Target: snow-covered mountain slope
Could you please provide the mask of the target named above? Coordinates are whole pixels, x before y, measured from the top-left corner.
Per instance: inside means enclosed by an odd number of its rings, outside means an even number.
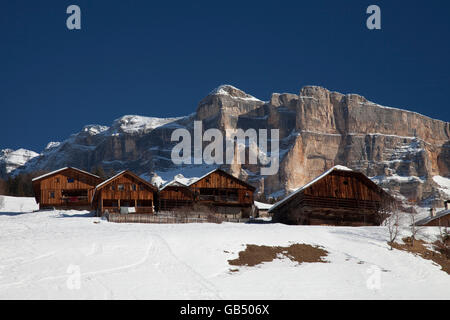
[[[432,262],[403,251],[390,250],[386,242],[388,234],[384,227],[360,227],[289,226],[278,224],[119,224],[111,223],[78,211],[43,211],[32,213],[0,213],[0,241],[2,245],[0,252],[0,299],[367,299],[448,299],[450,277]],[[329,252],[325,263],[304,263],[299,265],[287,259],[279,259],[253,267],[237,267],[228,265],[228,260],[235,259],[247,244],[275,246],[287,246],[294,243],[319,245]],[[438,231],[434,228],[423,228],[418,236],[429,241],[435,241]],[[406,228],[402,227],[403,236],[407,234]]]
[[[438,185],[439,186],[439,190],[444,193],[447,198],[450,198],[450,178],[446,178],[441,176],[434,176],[433,179]]]
[[[15,170],[27,164],[30,160],[39,156],[39,154],[33,151],[20,148],[22,149],[17,150],[7,149],[0,150],[0,177],[5,176],[11,173]]]
[[[159,127],[160,127],[181,119],[183,117],[173,118],[164,118],[146,117],[135,115],[127,115],[115,120],[111,128],[111,132],[108,132],[108,134],[126,133],[131,134],[144,134]]]

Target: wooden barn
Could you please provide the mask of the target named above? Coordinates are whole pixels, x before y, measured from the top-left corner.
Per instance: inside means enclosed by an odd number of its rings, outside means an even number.
[[[269,211],[273,216],[273,221],[289,224],[314,225],[361,226],[380,225],[385,217],[383,211],[389,203],[395,202],[393,198],[381,188],[363,174],[341,166],[335,166],[285,198],[273,205]]]
[[[209,207],[214,212],[234,217],[245,218],[250,216],[253,205],[253,197],[255,189],[256,188],[243,181],[220,169],[215,169],[191,183],[188,187],[194,192],[195,203]]]
[[[79,169],[70,167],[66,167],[32,179],[32,183],[35,197],[40,209],[50,208],[90,210],[90,199],[93,193],[94,187],[103,181],[100,177]]]
[[[99,216],[103,215],[107,210],[110,213],[154,213],[154,203],[157,193],[157,188],[142,178],[127,170],[125,170],[96,186],[92,196],[92,206],[97,212]]]
[[[437,212],[434,208],[430,209],[430,215],[427,217],[416,222],[415,224],[418,226],[427,226],[446,227],[450,227],[450,211],[448,207],[448,201],[446,201],[445,204],[445,210],[444,210]]]
[[[192,208],[194,201],[194,194],[192,190],[186,185],[178,181],[173,180],[160,189],[158,196],[158,211],[172,211],[177,210],[183,208]]]

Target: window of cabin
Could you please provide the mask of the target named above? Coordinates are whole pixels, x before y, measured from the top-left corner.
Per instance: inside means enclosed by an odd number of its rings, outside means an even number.
[[[137,190],[136,185],[137,184],[132,184],[132,190],[135,191]]]
[[[71,177],[67,178],[67,182],[70,183],[74,183],[74,178],[69,178]]]
[[[55,197],[55,192],[54,191],[50,191],[49,193],[49,197],[50,199],[54,199]]]
[[[151,200],[137,200],[137,206],[140,207],[152,207],[153,205],[153,201]]]
[[[60,181],[60,179],[58,178],[56,178],[56,183],[59,183]]]
[[[348,185],[348,181],[346,179],[343,183],[344,185]]]
[[[113,185],[112,184],[110,188],[113,192],[115,190],[115,186]]]
[[[124,184],[119,184],[118,187],[119,192],[120,191],[124,191],[125,189],[125,188]]]
[[[139,190],[142,190],[140,191],[145,190],[144,185],[140,184],[139,185]]]
[[[203,195],[214,195],[214,189],[212,188],[200,188],[200,194]]]
[[[103,202],[103,207],[118,207],[118,200],[110,199],[104,199]]]

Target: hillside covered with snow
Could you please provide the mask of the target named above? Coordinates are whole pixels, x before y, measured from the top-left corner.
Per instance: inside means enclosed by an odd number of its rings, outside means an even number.
[[[288,226],[279,224],[239,224],[235,223],[209,224],[116,224],[91,216],[89,212],[69,211],[28,212],[34,207],[28,207],[30,199],[7,199],[0,208],[0,299],[445,299],[449,298],[450,277],[438,265],[407,252],[389,249],[385,227],[359,227]],[[247,244],[274,246],[287,246],[296,243],[319,246],[328,252],[325,263],[295,263],[285,258],[251,267],[234,267],[227,260],[236,259],[240,251],[245,249]],[[438,231],[434,228],[423,228],[418,236],[428,241],[435,241]],[[14,212],[22,202],[23,213]],[[402,232],[406,235],[407,231],[403,226]]]

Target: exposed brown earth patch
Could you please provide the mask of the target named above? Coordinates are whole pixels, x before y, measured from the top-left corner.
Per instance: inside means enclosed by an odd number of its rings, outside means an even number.
[[[437,264],[441,266],[442,270],[449,274],[450,274],[450,254],[449,239],[444,243],[437,241],[431,244],[434,250],[427,248],[426,245],[431,245],[422,240],[417,240],[411,241],[411,237],[407,237],[402,239],[405,244],[390,243],[391,246],[396,249],[410,252],[421,257],[425,259],[430,260]]]
[[[283,256],[288,258],[292,261],[298,262],[300,264],[306,262],[318,262],[325,263],[324,257],[326,257],[328,253],[327,251],[319,247],[306,244],[293,244],[287,247],[257,245],[249,244],[244,251],[239,252],[239,257],[236,259],[228,260],[228,264],[236,266],[254,266],[266,262],[270,262],[277,258],[283,257]]]

